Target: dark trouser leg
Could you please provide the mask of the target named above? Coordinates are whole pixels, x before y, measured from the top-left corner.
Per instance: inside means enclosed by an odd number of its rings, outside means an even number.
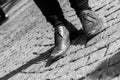
[[[34,0],[36,4],[40,9],[46,18],[48,22],[50,22],[55,28],[55,26],[60,24],[64,22],[64,18],[63,13],[57,0]]]
[[[72,6],[77,12],[77,13],[82,11],[85,10],[91,9],[88,4],[88,0],[69,0],[71,4],[71,8]]]
[[[0,8],[0,13],[1,19],[4,19],[5,18],[5,14],[1,7]]]

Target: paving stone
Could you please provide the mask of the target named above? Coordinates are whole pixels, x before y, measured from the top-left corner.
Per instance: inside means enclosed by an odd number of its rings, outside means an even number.
[[[109,15],[114,12],[120,9],[119,8],[118,6],[115,7],[114,7],[105,15]]]
[[[119,37],[119,31],[117,31],[109,37],[109,43],[113,42],[118,39],[119,39],[120,35]]]
[[[104,33],[104,37],[107,37],[109,34],[109,36],[118,31],[119,29],[118,25],[120,24],[116,25],[117,26],[112,26],[105,31]]]
[[[89,60],[87,64],[93,63],[94,62],[104,57],[106,50],[106,48],[102,48],[104,49],[98,50],[98,51],[93,53],[89,56]]]
[[[112,43],[111,43],[107,51],[107,54],[109,54],[116,51],[117,49],[118,51],[119,45],[116,44],[116,42]]]

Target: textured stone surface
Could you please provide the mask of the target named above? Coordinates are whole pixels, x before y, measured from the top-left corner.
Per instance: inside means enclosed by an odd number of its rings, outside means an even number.
[[[47,22],[43,14],[42,13],[34,3],[32,0],[20,0],[17,4],[12,7],[9,11],[6,11],[9,16],[10,17],[8,21],[3,24],[0,28],[0,80],[120,80],[120,27],[119,29],[120,21],[120,5],[119,7],[120,1],[118,0],[89,0],[89,4],[96,13],[97,14],[102,18],[104,23],[103,30],[101,33],[96,36],[86,43],[86,37],[84,36],[80,36],[72,42],[71,46],[70,47],[66,53],[65,57],[62,58],[55,62],[51,65],[47,67],[45,67],[47,63],[47,59],[53,46],[54,46],[54,30],[51,24]],[[64,13],[65,18],[73,24],[78,30],[82,28],[79,18],[78,18],[74,9],[70,7],[70,4],[68,0],[58,0],[62,9]]]

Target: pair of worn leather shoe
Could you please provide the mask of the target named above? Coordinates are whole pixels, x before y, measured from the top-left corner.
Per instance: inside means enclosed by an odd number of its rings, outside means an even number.
[[[65,27],[71,27],[68,25],[59,25],[55,27],[55,46],[52,51],[51,55],[51,59],[52,57],[53,59],[57,57],[60,57],[66,52],[70,45],[70,33],[68,29]],[[83,29],[88,37],[91,37],[96,35],[100,32],[103,25],[101,18],[100,18],[95,14],[96,13],[90,10],[85,10],[81,12],[80,13],[78,16],[80,19],[83,26]]]

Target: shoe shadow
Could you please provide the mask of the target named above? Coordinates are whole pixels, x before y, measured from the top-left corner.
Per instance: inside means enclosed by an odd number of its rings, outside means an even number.
[[[88,38],[84,31],[82,29],[80,30],[79,31],[74,33],[75,34],[70,35],[72,36],[71,41],[71,45],[85,45],[87,41]]]
[[[99,67],[96,67],[94,71],[92,71],[89,75],[88,73],[88,77],[85,79],[83,80],[99,80],[97,79],[104,80],[109,80],[115,77],[120,75],[120,52],[119,52],[114,55],[102,61],[98,66]]]
[[[31,65],[36,64],[37,64],[37,62],[46,60],[51,54],[51,52],[53,48],[52,46],[52,48],[43,53],[42,53],[37,57],[27,62],[27,63],[16,69],[2,77],[0,77],[0,80],[7,80],[17,74],[22,72],[24,70],[31,66]],[[38,54],[36,52],[32,54]]]

